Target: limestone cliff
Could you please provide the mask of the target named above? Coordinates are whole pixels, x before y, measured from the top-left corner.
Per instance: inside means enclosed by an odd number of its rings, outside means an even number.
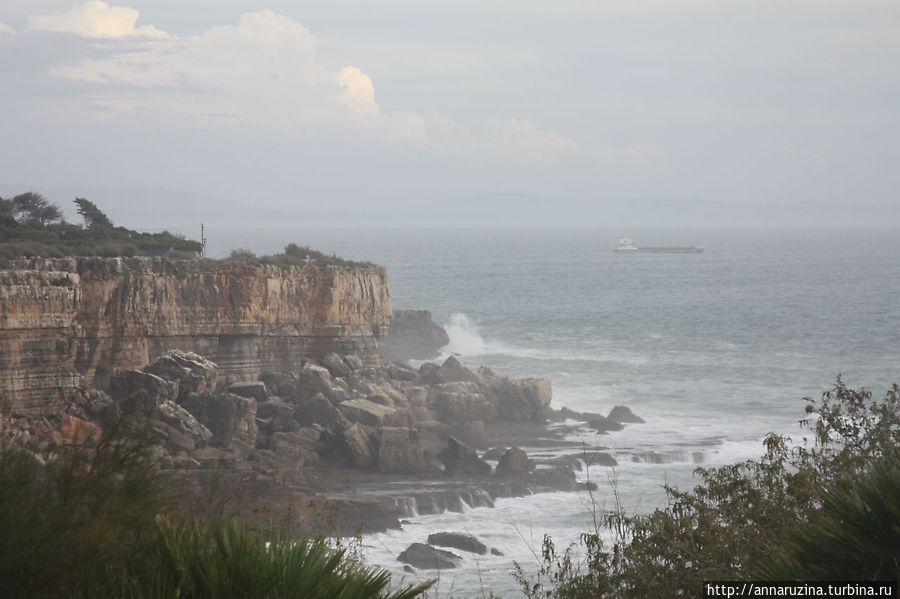
[[[375,338],[386,334],[390,321],[391,307],[387,276],[383,268],[367,266],[342,267],[309,265],[284,267],[139,258],[82,258],[21,260],[0,274],[0,392],[14,409],[30,411],[49,408],[79,381],[76,371],[91,381],[98,369],[137,368],[170,349],[194,351],[214,359],[227,379],[253,379],[263,371],[288,371],[303,358],[320,358],[331,352],[358,355],[365,364],[379,364]]]

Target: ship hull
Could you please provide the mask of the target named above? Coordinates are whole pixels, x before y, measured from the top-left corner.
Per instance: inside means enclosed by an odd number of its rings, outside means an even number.
[[[704,248],[697,246],[692,246],[690,247],[640,247],[636,250],[643,253],[676,254],[689,254],[702,253]]]

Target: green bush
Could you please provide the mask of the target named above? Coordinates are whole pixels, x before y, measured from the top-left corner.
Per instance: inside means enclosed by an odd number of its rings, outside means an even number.
[[[900,555],[897,541],[900,536],[900,491],[895,494],[897,470],[892,457],[900,442],[900,389],[895,385],[881,400],[873,400],[869,391],[848,389],[841,380],[817,402],[807,398],[807,410],[813,418],[805,422],[809,438],[794,446],[788,438],[771,434],[766,440],[762,458],[716,468],[696,470],[703,482],[690,492],[668,487],[669,505],[650,514],[627,517],[620,509],[603,515],[594,530],[584,533],[578,544],[560,550],[546,537],[538,575],[532,576],[519,566],[516,575],[527,597],[566,598],[597,597],[700,597],[702,580],[749,579],[777,572],[771,564],[800,562],[823,549],[824,538],[835,538],[845,542],[873,542],[872,551],[891,550],[890,556]],[[796,570],[806,579],[834,576],[845,579],[865,579],[872,576],[874,560],[840,561],[854,551],[835,552],[834,568]],[[896,562],[887,561],[880,570],[896,576]],[[870,509],[878,513],[853,520],[848,516]],[[612,529],[614,542],[603,544],[604,529]],[[880,537],[885,526],[895,533]],[[883,489],[891,489],[892,495],[881,495]]]
[[[423,595],[429,584],[391,591],[389,574],[381,569],[366,567],[342,550],[331,548],[324,538],[296,538],[281,529],[257,533],[239,521],[202,523],[176,513],[176,497],[152,460],[153,447],[145,411],[137,402],[108,410],[113,415],[100,438],[77,446],[25,447],[3,429],[0,447],[0,598],[112,597],[185,599],[230,598],[373,598],[406,599]]]

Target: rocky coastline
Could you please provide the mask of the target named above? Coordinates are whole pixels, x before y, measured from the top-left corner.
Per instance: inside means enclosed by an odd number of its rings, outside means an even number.
[[[19,299],[5,308],[5,343],[18,351],[7,361],[49,360],[54,347],[58,364],[33,364],[36,373],[58,366],[66,381],[45,388],[43,401],[30,378],[11,366],[5,371],[13,391],[0,410],[5,438],[31,450],[37,460],[49,460],[65,447],[89,448],[99,440],[105,422],[131,408],[144,421],[155,441],[154,458],[187,502],[253,521],[279,521],[299,531],[339,536],[372,533],[400,527],[405,517],[493,505],[496,499],[548,491],[587,491],[592,483],[577,483],[575,472],[588,466],[611,467],[617,462],[605,449],[566,441],[566,434],[580,428],[604,433],[641,420],[620,405],[606,415],[552,409],[551,381],[540,378],[513,379],[483,366],[474,370],[454,356],[412,367],[408,359],[435,359],[448,337],[426,311],[396,311],[389,334],[383,334],[390,317],[389,295],[383,271],[327,272],[293,268],[291,272],[224,267],[212,275],[194,264],[181,275],[164,264],[146,260],[131,262],[73,261],[27,263],[33,270],[8,274],[4,297]],[[313,322],[307,312],[323,313],[314,302],[322,301],[333,311],[308,334],[327,334],[328,344],[313,341],[312,346],[332,352],[307,351],[279,357],[274,344],[286,345],[290,316],[281,315],[291,302],[305,302],[294,309],[300,322]],[[174,326],[192,326],[182,304],[165,298],[181,283],[199,293],[204,281],[216,283],[203,302],[192,295],[189,301],[210,320],[198,337],[171,334]],[[118,364],[101,383],[95,368],[76,370],[79,347],[93,339],[112,350]],[[236,371],[236,353],[222,353],[221,335],[246,322],[270,322],[261,332],[244,332],[243,360]],[[267,290],[267,298],[244,297],[245,306],[231,306],[218,300],[224,287]],[[374,328],[345,305],[363,292]],[[564,456],[528,455],[519,446],[564,448]],[[13,334],[30,322],[42,325],[27,334],[41,338],[29,345]],[[115,324],[124,322],[129,341],[115,338]],[[29,277],[43,283],[30,293],[21,284]],[[107,334],[93,335],[82,324],[93,321]],[[108,295],[92,290],[90,280],[102,281]],[[324,276],[329,289],[310,296],[308,286],[320,288]],[[427,546],[464,542],[448,536]],[[100,297],[108,308],[130,308],[97,313]],[[422,547],[409,562],[422,567]],[[190,349],[216,347],[213,357]],[[152,348],[165,350],[139,364]],[[69,320],[49,318],[50,313],[68,315]],[[40,349],[39,356],[28,355],[31,345]],[[225,356],[224,366],[209,358]],[[393,360],[382,362],[375,349]],[[32,390],[24,402],[22,389]]]

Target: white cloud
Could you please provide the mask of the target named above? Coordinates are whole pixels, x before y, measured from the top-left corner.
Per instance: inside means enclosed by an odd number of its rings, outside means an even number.
[[[11,27],[1,22],[0,23],[0,34],[14,34],[15,32]]]
[[[151,117],[177,127],[248,126],[296,138],[311,138],[325,133],[443,151],[480,152],[486,154],[532,160],[578,149],[575,140],[537,127],[529,120],[494,120],[478,132],[439,114],[404,110],[383,110],[376,101],[376,89],[371,77],[355,66],[345,66],[336,71],[325,66],[318,56],[316,37],[297,21],[269,10],[243,14],[236,25],[215,26],[198,35],[156,37],[103,56],[75,62],[60,62],[50,70],[51,76],[95,84],[89,96],[93,118]],[[118,31],[136,31],[137,11],[129,10]],[[83,22],[73,15],[98,2],[65,13],[65,23]],[[105,7],[106,14],[121,9]],[[97,31],[82,25],[81,31]]]
[[[577,141],[553,131],[538,129],[531,120],[518,119],[490,120],[484,135],[484,143],[493,151],[503,154],[512,154],[539,158],[576,151],[578,147]]]
[[[88,3],[76,6],[67,11],[34,16],[29,19],[27,30],[32,31],[51,31],[73,33],[86,37],[99,38],[114,38],[137,37],[158,39],[167,38],[168,34],[155,28],[153,25],[135,26],[139,16],[138,11],[130,7],[112,6],[98,0],[93,0]]]

